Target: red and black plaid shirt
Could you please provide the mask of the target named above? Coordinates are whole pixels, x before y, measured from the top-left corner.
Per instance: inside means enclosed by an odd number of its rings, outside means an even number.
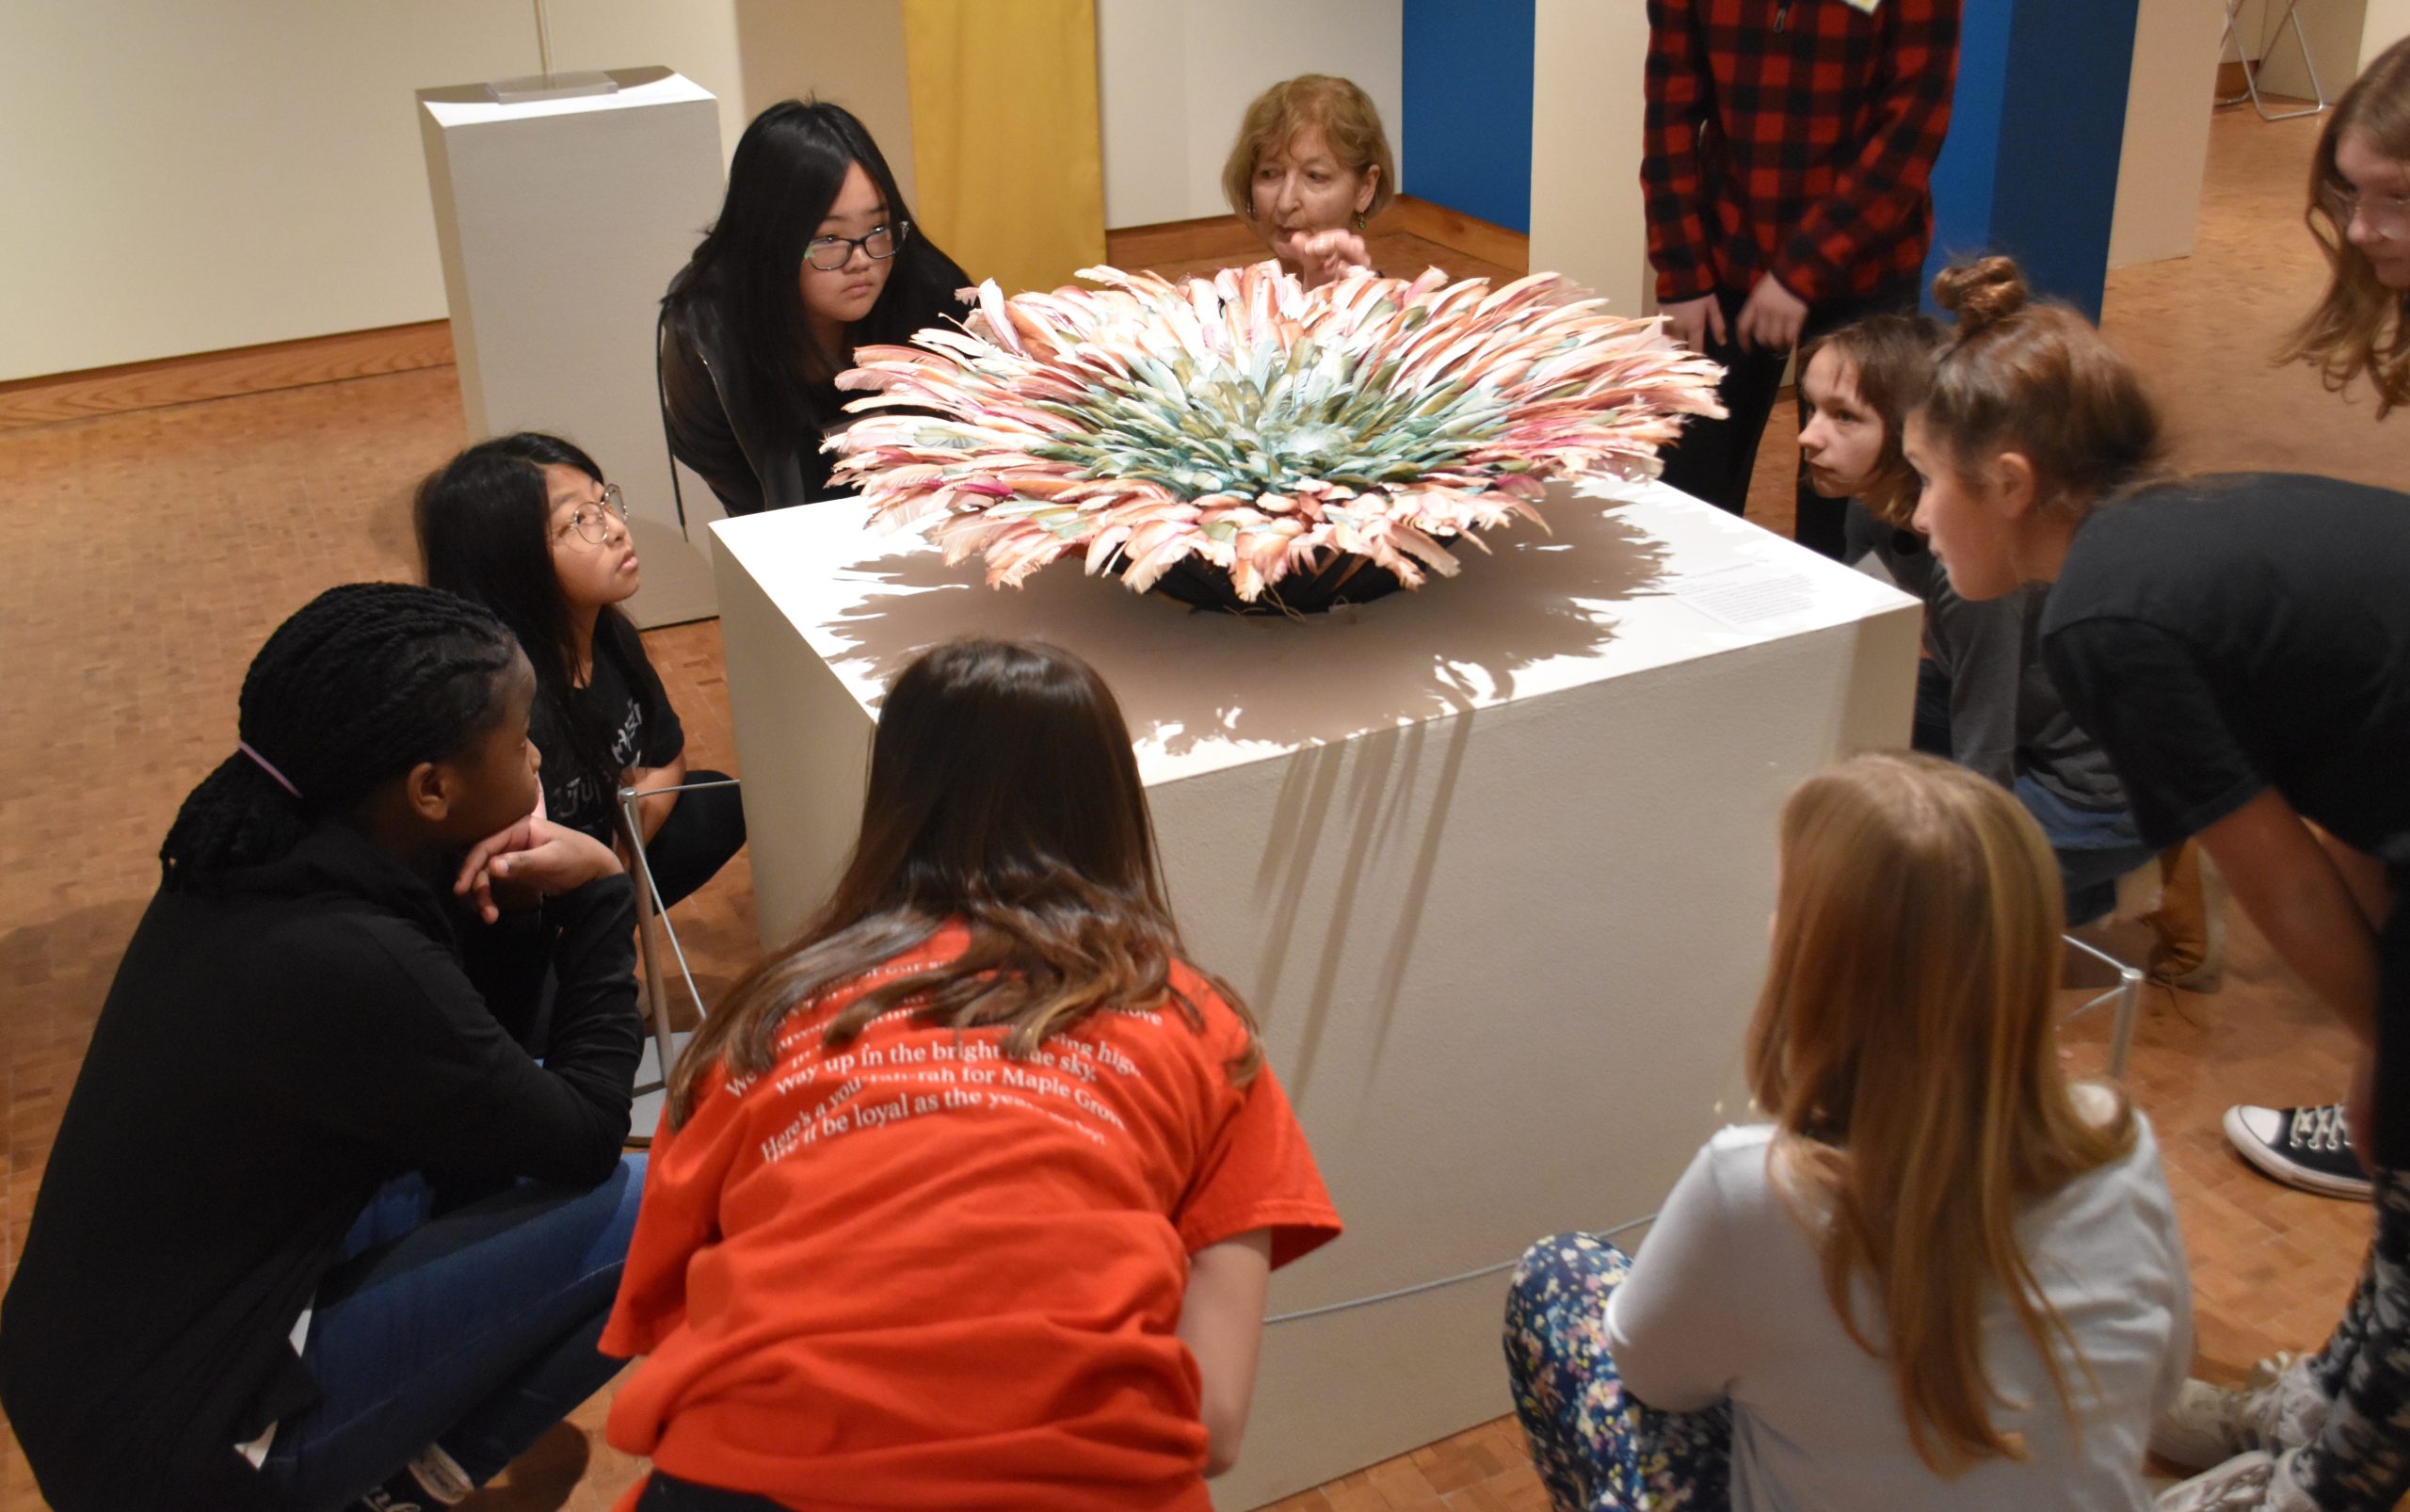
[[[1882,0],[1870,15],[1846,0],[1647,0],[1651,35],[1646,72],[1646,133],[1642,171],[1650,254],[1662,303],[1693,298],[1720,289],[1742,294],[1768,272],[1809,303],[1866,292],[1920,273],[1931,240],[1930,174],[1947,133],[1957,58],[1960,0]]]

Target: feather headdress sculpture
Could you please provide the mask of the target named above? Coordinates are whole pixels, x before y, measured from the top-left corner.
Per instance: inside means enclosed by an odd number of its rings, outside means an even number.
[[[951,563],[983,553],[990,586],[1017,586],[1049,561],[1081,553],[1091,574],[1118,566],[1125,586],[1142,592],[1182,561],[1224,571],[1239,600],[1252,603],[1283,579],[1356,553],[1411,587],[1459,567],[1443,541],[1535,512],[1547,478],[1591,474],[1652,476],[1683,415],[1716,415],[1717,366],[1677,346],[1655,321],[1614,318],[1555,274],[1532,275],[1498,288],[1431,270],[1411,281],[1359,274],[1309,292],[1269,262],[1181,282],[1104,267],[1081,270],[1096,285],[1004,298],[990,281],[960,330],[924,329],[909,346],[863,346],[840,387],[876,391],[848,409],[920,410],[866,416],[831,442],[838,477],[855,482],[879,520],[907,523],[942,515],[930,533]]]

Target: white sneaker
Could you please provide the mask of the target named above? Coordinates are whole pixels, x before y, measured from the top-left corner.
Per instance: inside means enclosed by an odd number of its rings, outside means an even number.
[[[2318,1512],[2318,1508],[2295,1484],[2292,1475],[2293,1452],[2277,1457],[2256,1450],[2236,1456],[2216,1467],[2161,1491],[2154,1504],[2155,1512]]]
[[[2214,1466],[2250,1449],[2277,1454],[2307,1444],[2322,1426],[2330,1403],[2312,1381],[2306,1359],[2283,1352],[2257,1363],[2242,1389],[2217,1387],[2196,1379],[2185,1381],[2175,1403],[2151,1425],[2150,1452],[2174,1464],[2194,1470]]]
[[[2160,1494],[2154,1504],[2155,1512],[2256,1512],[2266,1505],[2268,1488],[2275,1468],[2275,1460],[2266,1453],[2255,1450],[2233,1457],[2209,1471],[2176,1485]]]

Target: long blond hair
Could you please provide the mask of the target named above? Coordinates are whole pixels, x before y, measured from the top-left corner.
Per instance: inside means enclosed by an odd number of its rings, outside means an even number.
[[[1748,1037],[1748,1070],[1754,1097],[1777,1125],[1770,1157],[1777,1188],[1817,1235],[1827,1297],[1855,1341],[1888,1363],[1912,1442],[1928,1467],[1952,1476],[1989,1457],[2026,1458],[2023,1436],[1999,1428],[1991,1408],[2010,1406],[1984,1375],[1983,1311],[1989,1295],[2003,1295],[2046,1367],[2072,1428],[2077,1417],[2065,1360],[2085,1368],[2064,1321],[2044,1296],[2017,1243],[2016,1222],[2028,1203],[2130,1151],[2137,1134],[2122,1097],[2107,1123],[2086,1119],[2059,1068],[2053,1016],[2063,911],[2055,858],[2038,828],[2006,791],[1964,768],[1907,752],[1863,755],[1811,776],[1786,802],[1780,824],[1781,877],[1771,968]],[[1870,1328],[1852,1304],[1861,1276],[1880,1311]]]
[[[2389,46],[2354,82],[2326,120],[2313,160],[2305,219],[2329,263],[2330,280],[2321,301],[2292,332],[2278,360],[2305,362],[2317,368],[2330,392],[2342,393],[2358,376],[2367,375],[2376,394],[2378,419],[2410,398],[2410,293],[2383,285],[2367,258],[2347,241],[2352,187],[2337,169],[2337,146],[2343,132],[2358,130],[2387,158],[2410,162],[2410,38]]]

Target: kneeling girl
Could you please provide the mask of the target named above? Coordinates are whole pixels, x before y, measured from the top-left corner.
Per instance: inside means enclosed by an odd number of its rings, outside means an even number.
[[[1531,1248],[1513,1282],[1505,1341],[1518,1412],[1557,1507],[1574,1512],[1601,1507],[1987,1509],[2145,1507],[2143,1456],[2153,1410],[2174,1399],[2190,1353],[2190,1288],[2173,1207],[2148,1122],[2112,1086],[2068,1084],[2059,1066],[2054,1012],[2061,915],[2052,856],[2038,828],[2004,790],[1964,769],[1906,753],[1863,756],[1809,778],[1784,806],[1770,973],[1750,1029],[1745,1058],[1754,1100],[1772,1121],[1716,1134],[1679,1179],[1635,1261],[1590,1234],[1561,1234]]]
[[[614,1401],[611,1441],[656,1466],[637,1507],[1022,1507],[1058,1511],[1210,1507],[1203,1480],[1234,1461],[1247,1412],[1268,1272],[1336,1237],[1340,1228],[1300,1130],[1236,997],[1187,961],[1165,901],[1131,740],[1111,693],[1084,663],[1047,645],[973,640],[940,646],[903,671],[881,707],[858,846],[830,900],[793,944],[765,959],[706,1023],[678,1067],[632,1260],[604,1348],[647,1357]]]

